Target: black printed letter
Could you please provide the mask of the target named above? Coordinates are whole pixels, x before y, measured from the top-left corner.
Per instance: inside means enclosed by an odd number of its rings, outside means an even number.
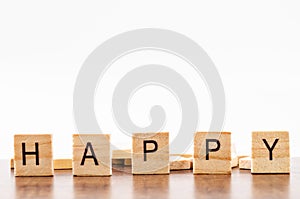
[[[152,153],[156,151],[157,151],[158,146],[156,141],[152,140],[144,140],[143,144],[144,150],[144,161],[147,161],[147,158],[146,153]],[[147,150],[147,144],[149,143],[154,144],[154,149],[150,150]]]
[[[273,160],[273,156],[272,152],[279,140],[278,138],[276,139],[275,140],[271,148],[270,147],[266,140],[267,139],[263,139],[263,141],[269,151],[269,160]]]
[[[87,142],[87,144],[85,148],[84,154],[80,165],[84,165],[86,157],[87,158],[93,158],[95,165],[99,165],[95,154],[94,151],[93,147],[92,146],[91,142]],[[88,149],[89,147],[92,155],[87,155]]]
[[[26,165],[26,155],[35,155],[36,157],[36,165],[39,165],[39,146],[37,142],[35,144],[35,151],[33,152],[26,152],[25,149],[25,143],[22,143],[22,155],[23,165]]]
[[[215,139],[206,139],[206,160],[209,160],[209,152],[215,152],[219,150],[220,148],[220,144],[219,140]],[[209,143],[211,142],[215,142],[217,145],[217,147],[213,149],[210,149],[209,147]]]

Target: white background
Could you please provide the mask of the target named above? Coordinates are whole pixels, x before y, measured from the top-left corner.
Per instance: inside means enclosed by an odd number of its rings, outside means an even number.
[[[233,133],[233,140],[236,144],[238,153],[243,154],[250,154],[251,132],[255,130],[288,130],[290,134],[292,156],[300,156],[300,70],[300,5],[298,0],[274,0],[266,1],[258,0],[246,1],[177,1],[173,0],[131,1],[56,1],[42,2],[44,1],[0,1],[0,149],[0,158],[10,158],[13,154],[13,135],[17,133],[52,133],[54,137],[53,144],[55,157],[70,156],[72,151],[72,134],[77,132],[73,117],[73,90],[77,75],[84,60],[102,42],[122,32],[140,28],[162,28],[176,31],[187,36],[202,46],[212,59],[217,67],[224,84],[226,96],[226,119],[224,129]],[[149,87],[136,93],[131,102],[129,111],[133,121],[139,125],[148,125],[148,110],[152,103],[161,103],[167,112],[168,120],[164,130],[175,132],[180,120],[180,108],[174,96],[161,88]],[[123,74],[113,75],[118,68],[117,63],[103,80],[103,87],[98,87],[96,97],[95,110],[104,132],[111,133],[119,131],[111,118],[111,107],[104,103],[109,103],[109,95],[113,90],[113,84]],[[201,79],[190,78],[197,97],[199,97],[200,124],[197,130],[205,130],[209,124],[211,106]],[[130,57],[121,64],[124,68],[133,66],[130,62],[136,60],[151,60],[156,63],[177,63],[171,66],[178,69],[177,65],[185,64],[163,55],[149,52],[147,59],[142,59],[143,55],[139,55],[135,58]],[[130,146],[130,139],[122,139],[115,135],[112,141],[125,147]],[[193,71],[187,69],[181,72],[183,76],[194,76]]]

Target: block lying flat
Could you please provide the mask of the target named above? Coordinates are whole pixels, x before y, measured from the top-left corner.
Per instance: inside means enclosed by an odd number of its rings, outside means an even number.
[[[256,173],[290,173],[290,161],[289,138],[289,133],[286,131],[270,131],[268,132],[252,132],[252,159],[251,172],[255,174]]]
[[[112,153],[112,159],[131,159],[131,149],[126,149],[122,150],[113,150]]]
[[[231,174],[231,132],[196,132],[194,138],[194,151],[193,174]]]
[[[235,144],[231,144],[231,168],[237,167],[238,165],[239,160],[238,162],[238,156],[237,156]]]
[[[124,165],[124,159],[112,159],[112,165]]]
[[[193,155],[191,154],[170,154],[171,158],[173,156],[177,156],[185,158],[193,158]]]
[[[61,170],[72,169],[72,159],[54,159],[53,162],[54,170]]]
[[[124,165],[127,166],[131,166],[132,165],[132,161],[131,158],[129,159],[125,159],[124,161]]]
[[[14,169],[14,161],[13,157],[10,161],[10,168],[13,169]]]
[[[179,158],[181,159],[171,161],[170,164],[170,168],[171,172],[173,170],[187,170],[191,169],[191,165],[192,159],[190,158]]]
[[[132,157],[131,149],[126,149],[122,150],[113,150],[112,153],[112,164],[115,165],[120,165],[131,166],[131,155]]]
[[[20,135],[14,135],[14,172],[15,176],[53,176],[53,170],[52,147],[52,135],[48,134],[24,134]]]
[[[251,168],[251,157],[243,157],[245,158],[240,158],[239,161],[239,169],[246,170],[250,170]]]
[[[238,167],[239,163],[238,157],[236,156],[232,156],[231,159],[231,168],[233,168]]]
[[[169,166],[169,133],[137,133],[133,134],[132,139],[132,174],[169,174],[170,169]]]
[[[74,134],[73,137],[73,176],[110,176],[112,173],[111,165],[110,146],[110,135],[106,134]]]

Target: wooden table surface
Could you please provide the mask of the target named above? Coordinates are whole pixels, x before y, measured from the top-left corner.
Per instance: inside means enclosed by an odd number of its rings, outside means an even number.
[[[292,159],[291,174],[287,175],[280,174],[274,175],[251,175],[250,170],[245,170],[233,169],[232,175],[193,175],[192,170],[180,171],[172,171],[170,175],[131,175],[131,167],[118,167],[114,169],[112,177],[73,177],[71,170],[56,170],[54,177],[14,177],[13,172],[9,167],[9,161],[0,160],[0,198],[61,198],[65,199],[72,198],[156,198],[241,198],[245,199],[250,198],[300,198],[300,158]]]

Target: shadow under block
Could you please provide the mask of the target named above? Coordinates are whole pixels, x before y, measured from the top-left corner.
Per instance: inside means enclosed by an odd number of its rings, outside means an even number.
[[[246,170],[250,170],[251,168],[251,157],[243,157],[245,158],[240,158],[239,161],[239,169]]]
[[[112,173],[111,165],[110,146],[110,135],[106,134],[74,134],[73,137],[73,176],[110,176]]]
[[[52,142],[52,134],[21,134],[14,136],[14,176],[53,176],[54,171],[53,170]]]
[[[157,133],[134,133],[132,137],[132,174],[169,174],[170,170],[169,161],[169,133],[163,132]]]
[[[271,131],[267,132],[252,132],[252,158],[251,173],[290,173],[290,161],[289,138],[289,133],[286,131]]]
[[[193,173],[195,174],[231,174],[231,132],[196,132],[194,138],[194,150]]]

